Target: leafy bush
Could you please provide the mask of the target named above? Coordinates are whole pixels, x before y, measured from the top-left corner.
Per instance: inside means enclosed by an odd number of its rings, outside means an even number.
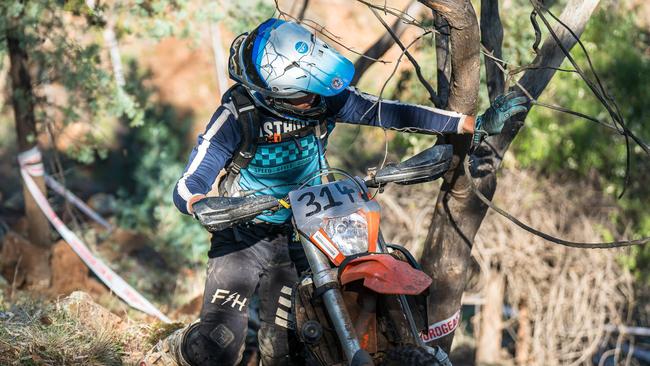
[[[125,89],[129,94],[134,95],[137,102],[144,109],[142,125],[130,131],[123,144],[127,150],[127,156],[113,156],[123,160],[126,171],[121,181],[119,194],[122,204],[119,221],[121,225],[151,235],[157,242],[157,249],[172,254],[174,258],[183,258],[193,263],[204,263],[207,259],[206,254],[209,246],[208,233],[191,217],[180,214],[171,201],[172,190],[177,180],[181,175],[188,155],[188,147],[184,143],[188,130],[191,126],[191,111],[180,111],[169,105],[153,101],[154,90],[145,86],[144,81],[151,76],[137,67],[136,63],[131,63],[129,81]],[[249,31],[263,20],[273,15],[274,8],[269,1],[254,0],[229,3],[225,8],[226,16],[225,23],[235,33]],[[223,16],[224,10],[210,2],[203,13],[212,15],[196,18],[200,20],[217,20]]]
[[[144,109],[143,125],[131,130],[124,143],[126,155],[116,154],[115,159],[122,159],[125,169],[121,178],[119,193],[122,208],[119,219],[120,225],[149,235],[156,239],[157,249],[172,254],[174,258],[186,258],[193,262],[204,262],[208,247],[208,233],[194,220],[188,216],[180,214],[171,201],[172,191],[177,180],[181,175],[184,167],[187,152],[183,142],[191,123],[191,113],[182,119],[178,111],[169,105],[153,102],[151,96],[155,91],[142,83],[151,75],[139,69],[133,61],[130,68],[129,85],[125,88],[133,94]]]
[[[123,92],[115,83],[113,77],[101,64],[102,49],[96,40],[87,40],[86,35],[99,29],[97,20],[84,2],[69,2],[64,6],[58,1],[18,2],[0,3],[0,34],[11,34],[18,39],[28,55],[30,66],[34,71],[32,75],[33,81],[34,95],[18,95],[14,93],[12,97],[21,99],[32,98],[36,106],[36,118],[39,124],[50,124],[52,128],[59,128],[63,125],[80,122],[91,123],[97,128],[90,129],[77,143],[70,145],[68,155],[86,163],[92,162],[95,157],[94,151],[99,151],[101,155],[105,155],[111,139],[104,136],[107,126],[118,117],[127,118],[132,125],[139,125],[142,117],[140,109],[131,96]],[[0,59],[8,54],[7,41],[0,43]],[[61,88],[54,97],[51,89]]]

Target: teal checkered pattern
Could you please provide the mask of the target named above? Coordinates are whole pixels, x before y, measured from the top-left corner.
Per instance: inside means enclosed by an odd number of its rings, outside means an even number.
[[[257,167],[266,167],[264,168],[276,167],[305,158],[312,157],[318,154],[318,148],[316,140],[312,134],[296,141],[289,141],[278,143],[258,145],[255,155],[250,164]],[[299,150],[297,143],[301,146]]]
[[[256,190],[258,195],[265,194],[270,194],[278,198],[284,197],[299,184],[307,180],[320,170],[320,164],[318,142],[315,135],[311,134],[296,140],[285,141],[278,143],[270,143],[258,144],[255,155],[247,167],[241,170],[239,184],[240,188],[245,191]],[[291,211],[286,209],[282,209],[271,215],[259,215],[258,219],[271,223],[283,223],[290,219]],[[310,184],[320,184],[320,178],[310,180]],[[328,127],[330,133],[334,126],[333,122]]]

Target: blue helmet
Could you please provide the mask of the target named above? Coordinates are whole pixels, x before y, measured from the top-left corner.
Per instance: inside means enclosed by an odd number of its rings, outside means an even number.
[[[273,104],[275,99],[289,99],[298,98],[311,94],[326,96],[336,95],[348,86],[354,74],[354,66],[351,62],[298,23],[272,18],[264,22],[250,33],[245,33],[236,38],[231,47],[229,62],[229,71],[231,78],[248,88],[256,99],[264,104],[269,101]]]

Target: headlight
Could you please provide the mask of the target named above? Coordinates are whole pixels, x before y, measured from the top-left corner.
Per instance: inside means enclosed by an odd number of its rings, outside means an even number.
[[[337,246],[344,256],[348,256],[368,251],[368,224],[365,215],[356,212],[347,216],[327,219],[323,229],[332,242]]]

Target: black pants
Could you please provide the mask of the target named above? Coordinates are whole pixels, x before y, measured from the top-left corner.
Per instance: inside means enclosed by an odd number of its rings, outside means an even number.
[[[260,300],[260,315],[261,323],[258,335],[259,346],[263,366],[288,364],[289,353],[288,336],[290,324],[286,323],[290,312],[292,287],[297,280],[297,270],[306,270],[306,259],[300,244],[292,240],[292,231],[289,225],[280,225],[254,224],[225,230],[213,235],[199,326],[191,331],[183,345],[183,354],[194,366],[215,365],[226,366],[239,364],[244,348],[247,328],[248,306],[251,298],[257,287]]]

